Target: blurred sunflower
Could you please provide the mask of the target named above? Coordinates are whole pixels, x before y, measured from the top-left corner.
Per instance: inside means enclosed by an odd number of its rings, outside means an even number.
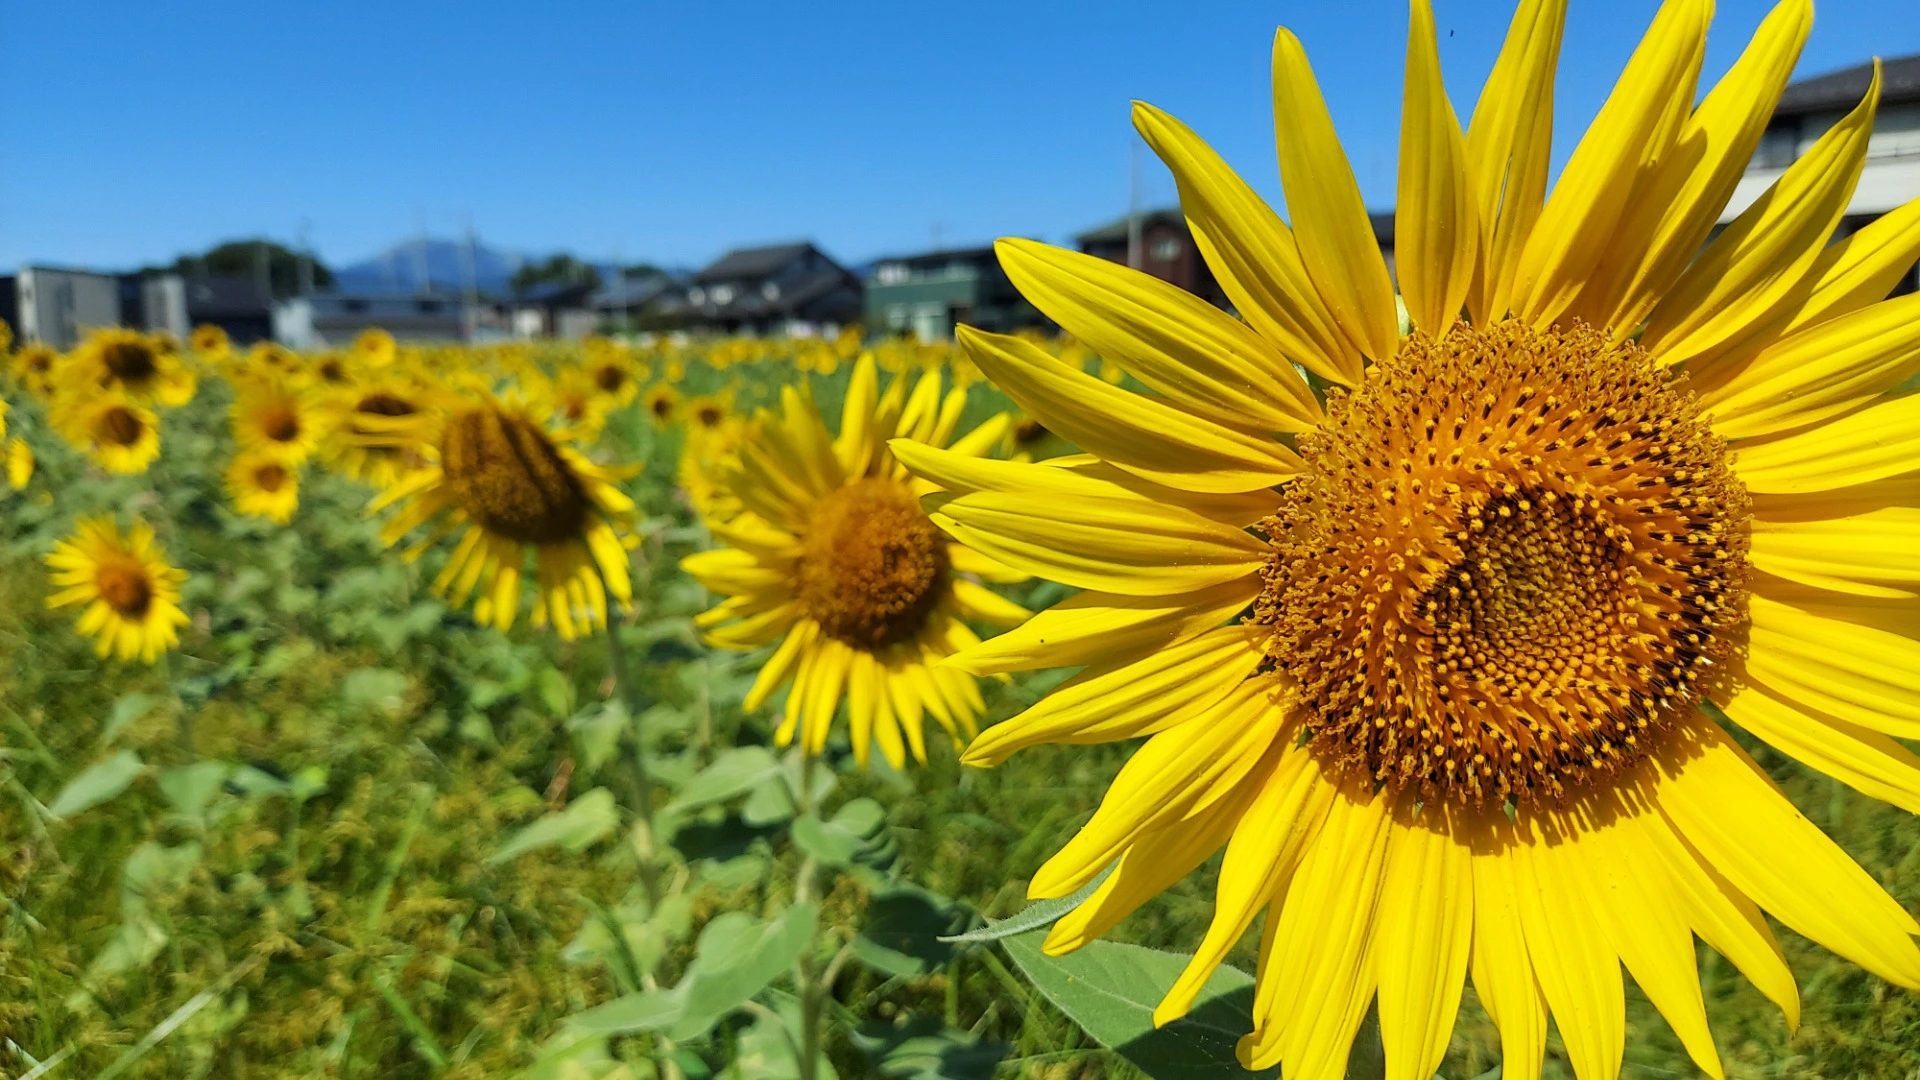
[[[319,404],[320,425],[327,435],[321,451],[332,469],[383,490],[402,476],[427,466],[427,460],[414,443],[397,442],[389,436],[396,422],[410,425],[439,411],[441,394],[420,380],[389,372],[338,387],[323,396]]]
[[[6,471],[9,485],[15,491],[25,490],[35,470],[35,459],[31,446],[17,436],[7,441]]]
[[[295,465],[277,453],[257,449],[237,454],[227,470],[226,486],[235,509],[241,514],[264,518],[278,524],[286,524],[297,510],[299,481]]]
[[[633,401],[650,373],[621,345],[600,339],[588,343],[584,367],[597,392],[606,400],[609,411],[623,407]]]
[[[322,411],[318,408],[312,394],[295,388],[286,377],[273,374],[237,377],[234,381],[234,398],[229,410],[230,422],[235,442],[242,452],[270,456],[288,465],[299,465],[319,448],[325,436]]]
[[[611,400],[599,392],[589,372],[571,365],[562,367],[551,377],[536,372],[522,379],[522,385],[527,386],[531,397],[539,402],[538,411],[551,416],[560,424],[572,430],[581,442],[592,442],[604,428]]]
[[[1914,552],[1920,551],[1920,399],[1895,390],[1920,366],[1920,296],[1882,300],[1920,253],[1920,201],[1832,244],[1866,157],[1880,82],[1747,209],[1713,233],[1793,69],[1812,19],[1802,0],[1780,3],[1721,82],[1695,104],[1710,3],[1669,0],[1547,197],[1552,86],[1565,5],[1525,0],[1464,134],[1446,98],[1428,4],[1415,0],[1408,48],[1395,255],[1409,331],[1400,331],[1393,284],[1300,42],[1282,29],[1272,51],[1278,156],[1291,229],[1191,131],[1151,106],[1135,106],[1135,126],[1173,172],[1197,244],[1244,322],[1139,271],[1026,241],[1001,240],[999,261],[1030,302],[1157,395],[1122,391],[1017,339],[961,330],[985,373],[1040,422],[1093,455],[1089,464],[977,466],[931,450],[907,458],[921,475],[957,493],[932,515],[948,534],[1013,567],[1088,590],[949,663],[975,674],[1085,664],[1074,681],[974,742],[965,759],[991,765],[1025,746],[1145,737],[1090,821],[1031,880],[1033,897],[1062,897],[1117,868],[1046,940],[1056,954],[1091,940],[1225,846],[1212,925],[1154,1016],[1181,1017],[1227,952],[1266,910],[1245,1064],[1301,1080],[1340,1077],[1357,1027],[1376,998],[1388,1077],[1431,1077],[1445,1054],[1467,973],[1501,1033],[1507,1077],[1539,1077],[1551,1012],[1577,1076],[1609,1080],[1623,1061],[1623,964],[1706,1073],[1722,1075],[1698,985],[1697,934],[1796,1022],[1799,998],[1762,910],[1894,985],[1920,988],[1920,924],[1791,805],[1725,727],[1728,723],[1872,797],[1920,811],[1920,759],[1895,739],[1920,736]],[[1332,387],[1322,408],[1295,363]]]
[[[103,390],[120,392],[140,403],[179,406],[191,400],[198,383],[193,373],[181,362],[171,340],[119,328],[94,329],[76,349],[65,357],[53,375],[71,393],[84,396]]]
[[[398,354],[397,342],[391,333],[381,328],[373,327],[361,331],[351,344],[350,351],[355,361],[365,367],[377,370],[392,365]]]
[[[168,564],[150,526],[137,520],[124,536],[108,516],[80,519],[71,538],[60,541],[45,560],[52,570],[51,583],[61,590],[48,597],[48,608],[87,604],[76,626],[81,634],[96,638],[96,653],[103,658],[111,654],[126,662],[138,658],[150,664],[177,643],[177,629],[190,621],[179,605],[180,587],[188,575]]]
[[[9,365],[15,379],[36,396],[44,398],[50,395],[53,389],[53,375],[61,355],[49,346],[38,342],[26,344],[9,358]]]
[[[691,430],[710,432],[718,430],[730,416],[731,408],[730,402],[722,395],[703,395],[689,399],[685,404],[683,411]]]
[[[298,354],[282,345],[271,341],[261,340],[250,346],[240,369],[242,374],[259,375],[277,374],[290,377],[297,376],[303,366]]]
[[[411,424],[395,424],[388,430],[414,444],[428,465],[393,482],[369,507],[370,514],[398,504],[401,508],[382,530],[382,540],[391,546],[416,528],[430,526],[429,535],[406,553],[412,559],[452,532],[463,533],[434,586],[462,606],[478,587],[475,617],[482,624],[510,630],[520,605],[520,577],[529,552],[535,564],[534,625],[552,623],[563,639],[571,639],[608,624],[608,592],[621,606],[631,602],[629,559],[623,537],[634,515],[634,503],[614,485],[635,471],[594,464],[568,445],[568,433],[547,431],[533,413],[514,403],[490,398],[463,404],[444,414],[423,414]]]
[[[696,426],[691,428],[676,465],[676,481],[701,519],[708,523],[730,521],[742,512],[743,505],[724,480],[725,473],[737,464],[737,449],[750,435],[751,423],[742,417],[729,415],[715,428],[707,429]]]
[[[348,357],[338,352],[325,352],[314,358],[307,368],[313,383],[323,389],[336,389],[351,385],[357,381],[354,366]]]
[[[644,409],[655,425],[661,427],[671,426],[678,418],[680,396],[672,386],[665,384],[660,384],[651,388],[646,392],[643,402]]]
[[[51,415],[52,426],[100,467],[117,474],[143,473],[160,454],[159,422],[156,414],[119,388],[55,400]]]
[[[215,324],[203,323],[194,328],[189,338],[189,346],[192,351],[208,361],[219,363],[228,360],[232,353],[231,342],[225,329]]]
[[[957,742],[973,735],[984,703],[973,677],[937,662],[979,639],[963,620],[1015,625],[1029,613],[962,574],[1004,581],[1023,577],[942,536],[922,508],[920,497],[933,489],[908,477],[888,446],[897,434],[970,461],[992,450],[1003,434],[1005,416],[996,417],[958,440],[952,439],[966,400],[961,390],[942,397],[939,373],[928,373],[907,397],[905,377],[895,378],[884,397],[877,394],[876,364],[869,356],[857,363],[848,388],[838,438],[830,436],[814,404],[794,386],[783,387],[781,413],[761,412],[723,479],[723,487],[748,510],[729,521],[709,520],[714,537],[727,547],[685,557],[681,566],[703,586],[728,598],[698,618],[713,645],[745,651],[779,642],[747,696],[746,709],[757,710],[779,687],[792,683],[776,738],[784,746],[798,737],[810,754],[823,750],[842,698],[847,701],[852,751],[863,766],[873,743],[897,767],[908,753],[926,762],[923,718],[929,712]]]

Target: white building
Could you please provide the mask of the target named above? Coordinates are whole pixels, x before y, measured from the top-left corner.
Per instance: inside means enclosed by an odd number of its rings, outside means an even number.
[[[1882,89],[1865,165],[1838,232],[1844,236],[1888,211],[1920,197],[1920,54],[1882,60]],[[1858,105],[1871,83],[1871,62],[1795,82],[1787,87],[1750,163],[1722,216],[1727,223],[1757,200],[1818,138]],[[1911,290],[1917,285],[1911,273],[1902,289]]]
[[[464,341],[473,335],[472,314],[467,304],[455,298],[438,296],[363,296],[316,294],[275,303],[272,316],[274,340],[298,350],[345,348],[362,330],[377,327],[388,331],[402,342]]]

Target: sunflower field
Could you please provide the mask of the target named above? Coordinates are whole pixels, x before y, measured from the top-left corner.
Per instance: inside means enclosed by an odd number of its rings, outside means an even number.
[[[1446,98],[1431,11],[1414,0],[1393,264],[1384,259],[1304,48],[1283,28],[1273,42],[1275,129],[1287,221],[1180,120],[1137,102],[1133,124],[1179,183],[1183,213],[1231,311],[1130,267],[1021,238],[997,244],[999,267],[1061,333],[957,331],[958,341],[597,337],[576,343],[433,344],[370,330],[339,352],[96,328],[69,352],[1,341],[0,665],[0,1070],[10,1077],[892,1078],[1265,1076],[1304,1079],[1920,1076],[1920,394],[1920,295],[1890,296],[1920,257],[1920,199],[1843,233],[1879,101],[1879,80],[1758,199],[1716,228],[1811,29],[1810,5],[1781,0],[1726,75],[1696,102],[1710,4],[1669,0],[1550,191],[1551,96],[1565,4],[1523,0],[1481,100],[1463,125]]]

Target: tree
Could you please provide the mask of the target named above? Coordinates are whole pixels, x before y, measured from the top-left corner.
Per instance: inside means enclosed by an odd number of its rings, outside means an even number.
[[[539,285],[552,283],[569,284],[585,284],[597,288],[601,283],[601,275],[596,268],[565,253],[557,253],[542,261],[523,264],[511,277],[509,284],[516,292]]]
[[[271,294],[276,300],[298,295],[302,288],[302,261],[311,267],[311,286],[317,289],[331,287],[334,274],[312,254],[302,254],[275,242],[263,238],[223,242],[201,255],[180,255],[168,269],[190,278],[205,276],[259,278],[263,258]]]

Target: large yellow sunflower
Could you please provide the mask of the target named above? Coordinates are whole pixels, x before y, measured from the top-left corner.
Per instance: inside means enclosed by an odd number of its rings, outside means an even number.
[[[234,380],[234,399],[230,408],[230,422],[235,442],[241,451],[275,458],[288,465],[299,465],[320,447],[325,436],[326,415],[319,407],[313,394],[295,387],[285,376],[274,374],[241,375]]]
[[[198,384],[195,375],[181,361],[173,340],[119,328],[95,329],[58,367],[54,376],[71,393],[85,396],[105,390],[122,392],[139,403],[178,406],[190,401]]]
[[[52,583],[61,589],[47,598],[49,608],[87,604],[76,627],[82,634],[96,637],[96,651],[101,658],[113,654],[125,662],[138,658],[150,664],[177,643],[177,629],[190,621],[179,605],[180,587],[188,575],[169,565],[149,525],[137,520],[124,536],[108,516],[79,520],[73,537],[59,542],[46,560],[52,571]]]
[[[35,342],[26,344],[8,359],[14,378],[35,395],[44,398],[53,392],[53,376],[60,359],[60,352],[42,343]]]
[[[887,444],[896,436],[948,448],[947,455],[970,462],[993,448],[1003,436],[1005,416],[996,417],[958,440],[952,439],[967,398],[962,390],[941,397],[939,373],[928,373],[908,397],[905,378],[896,378],[884,396],[878,394],[875,366],[870,356],[857,365],[848,388],[838,437],[830,436],[814,404],[793,386],[783,388],[781,413],[761,412],[724,475],[723,485],[747,510],[727,521],[708,519],[712,533],[727,547],[689,556],[681,564],[698,582],[728,598],[698,618],[713,645],[748,650],[779,642],[748,695],[746,708],[756,710],[782,685],[792,684],[776,738],[784,746],[798,735],[810,753],[822,750],[843,696],[847,702],[853,752],[863,766],[873,742],[896,767],[908,752],[925,763],[923,717],[930,712],[956,741],[973,735],[984,703],[973,676],[936,664],[950,654],[979,640],[963,619],[1013,626],[1029,614],[965,575],[1005,581],[1025,578],[938,533],[919,503],[931,487],[908,477]]]
[[[550,621],[565,640],[608,625],[608,593],[622,606],[631,602],[629,559],[623,538],[634,515],[634,503],[615,484],[637,471],[594,464],[567,444],[567,433],[550,431],[525,407],[490,398],[465,401],[444,414],[425,414],[411,430],[400,424],[391,429],[397,437],[412,441],[428,464],[398,479],[368,507],[371,513],[399,503],[402,507],[383,528],[382,541],[392,545],[418,527],[431,526],[428,536],[407,552],[413,558],[453,531],[463,532],[435,587],[461,605],[479,589],[474,615],[481,624],[510,629],[520,606],[520,577],[529,551],[535,563],[534,625],[543,627]]]
[[[1920,398],[1892,393],[1920,364],[1920,297],[1881,300],[1920,252],[1920,202],[1829,245],[1863,166],[1879,84],[1726,228],[1708,240],[1792,70],[1812,18],[1803,0],[1780,3],[1723,80],[1695,104],[1709,3],[1670,0],[1547,196],[1553,78],[1565,7],[1557,0],[1524,1],[1465,133],[1447,104],[1428,4],[1415,0],[1408,52],[1395,256],[1409,330],[1301,43],[1282,29],[1272,51],[1278,156],[1291,229],[1186,126],[1137,104],[1135,126],[1176,176],[1188,225],[1243,322],[1138,271],[1022,240],[1000,242],[1000,263],[1038,308],[1154,393],[1116,389],[1017,339],[962,330],[979,368],[1040,422],[1093,455],[1078,464],[979,466],[926,449],[905,458],[923,476],[957,493],[932,518],[958,540],[1010,566],[1088,590],[949,663],[975,673],[1086,665],[1069,685],[973,742],[966,759],[984,766],[1037,742],[1086,743],[1146,736],[1090,821],[1032,879],[1032,896],[1061,897],[1118,867],[1047,939],[1054,953],[1083,945],[1224,846],[1212,926],[1155,1014],[1162,1023],[1185,1014],[1206,977],[1265,910],[1252,1032],[1239,1043],[1242,1062],[1300,1080],[1339,1076],[1360,1020],[1376,999],[1389,1077],[1430,1077],[1442,1059],[1467,975],[1501,1031],[1508,1077],[1539,1076],[1549,1013],[1582,1080],[1613,1078],[1623,1058],[1622,963],[1706,1072],[1721,1073],[1697,978],[1695,936],[1725,956],[1796,1022],[1795,984],[1761,911],[1899,987],[1920,987],[1919,923],[1790,804],[1728,732],[1729,723],[1872,797],[1920,810],[1920,760],[1895,739],[1919,737]]]
[[[299,479],[296,466],[277,453],[255,449],[237,454],[227,470],[226,485],[236,511],[244,515],[260,517],[278,524],[287,524],[297,510],[299,498]]]
[[[74,446],[107,471],[120,474],[143,473],[161,453],[158,415],[121,390],[108,389],[89,392],[70,391],[55,401],[50,416],[53,426]]]

